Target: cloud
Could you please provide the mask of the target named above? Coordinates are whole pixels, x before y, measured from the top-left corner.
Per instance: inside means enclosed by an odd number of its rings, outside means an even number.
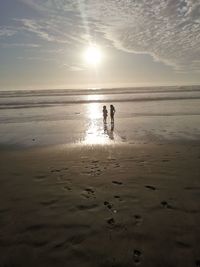
[[[7,48],[8,47],[12,47],[27,48],[39,48],[40,46],[39,44],[31,43],[1,43],[0,46],[3,47]]]
[[[39,18],[36,19],[32,18],[23,18],[14,20],[23,26],[23,30],[28,32],[33,33],[45,41],[54,42],[76,46],[84,45],[89,42],[90,37],[95,31],[97,35],[96,26],[92,19],[88,21],[86,17],[87,15],[84,9],[85,5],[84,0],[77,0],[73,1],[69,0],[48,0],[44,1],[38,0],[20,0],[20,1],[39,12]]]
[[[23,18],[16,20],[21,26],[23,31],[33,34],[44,41],[70,45],[74,47],[86,44],[91,39],[99,38],[103,42],[107,41],[112,44],[117,48],[128,52],[149,54],[157,61],[161,61],[168,65],[172,66],[178,71],[200,71],[200,1],[194,0],[100,0],[48,0],[44,1],[40,0],[19,0],[39,12],[38,18]],[[16,33],[10,29],[1,31],[0,27],[0,36],[10,36]]]
[[[55,37],[53,35],[49,34],[47,30],[48,28],[48,23],[43,23],[42,25],[37,22],[37,21],[29,19],[18,19],[17,21],[21,22],[23,25],[25,30],[29,31],[30,32],[34,33],[40,37],[41,38],[48,41],[55,41]]]
[[[19,60],[28,61],[26,60],[31,61],[42,61],[43,62],[56,61],[56,59],[52,58],[47,58],[41,57],[37,56],[39,57],[35,56],[31,57],[26,57],[20,56],[16,58]]]
[[[83,26],[81,23],[77,24],[77,22],[73,22],[70,20],[65,18],[58,14],[57,16],[48,16],[48,18],[34,20],[36,19],[16,19],[16,20],[19,24],[19,28],[21,28],[21,31],[28,32],[34,34],[39,38],[45,41],[63,44],[67,44],[71,45],[84,43],[84,35]]]
[[[9,37],[14,35],[15,33],[16,35],[16,30],[14,30],[14,29],[10,27],[3,26],[1,27],[0,25],[0,38],[3,37]]]
[[[76,72],[79,71],[84,71],[85,70],[84,67],[76,65],[72,65],[64,64],[64,68],[65,67],[70,71]]]
[[[112,41],[115,46],[126,51],[138,53],[146,53],[151,55],[156,59],[174,67],[178,70],[190,69],[191,70],[200,70],[200,65],[198,59],[200,59],[200,2],[192,0],[117,0],[104,0],[100,1],[88,0],[86,8],[88,17],[96,20],[96,23],[100,31],[103,31],[108,39]]]

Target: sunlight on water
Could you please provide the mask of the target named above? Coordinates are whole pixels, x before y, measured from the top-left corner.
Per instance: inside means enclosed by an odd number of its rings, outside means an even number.
[[[97,119],[101,119],[102,117],[102,105],[97,103],[92,103],[88,105],[87,110],[87,115],[90,120]],[[89,100],[91,100],[91,97],[93,96],[88,96]]]

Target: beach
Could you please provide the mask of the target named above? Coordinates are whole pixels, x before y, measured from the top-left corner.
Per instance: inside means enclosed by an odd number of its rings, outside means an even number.
[[[102,123],[101,104],[95,99],[76,105],[69,104],[49,106],[49,99],[45,108],[32,106],[28,108],[21,101],[6,100],[7,96],[3,98],[2,113],[7,112],[7,117],[1,115],[0,121],[1,151],[0,159],[1,171],[0,212],[1,216],[0,241],[0,266],[56,266],[111,267],[145,266],[196,267],[200,266],[200,186],[199,178],[200,170],[200,129],[199,98],[169,99],[129,101],[114,102],[116,114],[113,130],[109,120],[106,125]],[[105,103],[109,103],[110,99],[103,96]],[[153,99],[157,98],[154,91]]]
[[[1,236],[0,241],[2,266],[61,266],[198,266],[199,262],[200,212],[200,189],[199,182],[200,162],[199,145],[153,145],[133,146],[105,148],[106,147],[62,149],[57,148],[35,149],[18,152],[3,152],[0,159],[2,168],[1,183],[1,205],[0,209],[1,217]]]

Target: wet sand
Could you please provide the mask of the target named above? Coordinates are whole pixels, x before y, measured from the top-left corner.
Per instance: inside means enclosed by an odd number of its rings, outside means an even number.
[[[142,145],[90,146],[37,148],[20,151],[2,151],[0,158],[1,170],[0,185],[0,226],[0,266],[8,267],[19,266],[47,266],[116,267],[141,266],[200,267],[200,144],[188,144]]]

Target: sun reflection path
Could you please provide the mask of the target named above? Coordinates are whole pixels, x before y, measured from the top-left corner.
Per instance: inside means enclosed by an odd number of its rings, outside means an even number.
[[[113,143],[115,140],[114,129],[113,125],[110,126],[107,124],[103,124],[102,111],[102,105],[98,103],[89,103],[87,109],[87,116],[89,120],[87,129],[84,140],[82,143],[88,145],[100,144],[99,145],[109,144]],[[109,129],[108,130],[108,125],[111,128]]]

